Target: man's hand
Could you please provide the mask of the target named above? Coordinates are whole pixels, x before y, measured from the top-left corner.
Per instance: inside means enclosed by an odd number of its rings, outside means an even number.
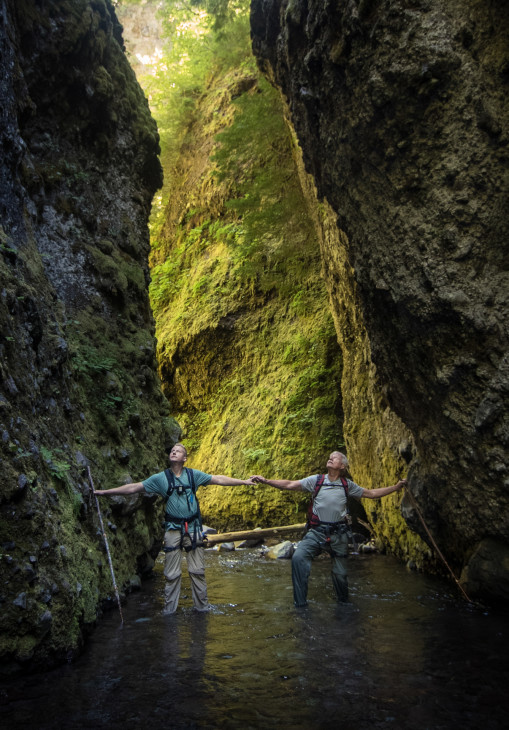
[[[254,475],[250,477],[251,482],[254,483],[267,483],[267,480],[262,476],[258,475]]]
[[[106,492],[106,490],[95,490],[93,491],[94,495],[103,496]]]
[[[398,491],[400,490],[408,485],[407,479],[405,479],[398,481],[398,483],[394,486],[396,486],[396,490],[394,491]]]

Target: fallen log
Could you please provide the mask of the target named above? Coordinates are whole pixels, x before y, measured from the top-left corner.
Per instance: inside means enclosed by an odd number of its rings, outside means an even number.
[[[297,524],[285,526],[258,529],[224,533],[220,534],[207,534],[206,537],[208,542],[208,546],[212,546],[219,543],[240,541],[254,539],[259,539],[263,540],[267,537],[278,537],[289,533],[301,531],[305,528],[305,523]]]

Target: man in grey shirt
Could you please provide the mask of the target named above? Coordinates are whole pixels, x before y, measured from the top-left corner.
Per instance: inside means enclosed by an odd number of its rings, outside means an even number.
[[[301,480],[269,480],[259,476],[252,476],[253,480],[282,490],[307,491],[314,493],[308,531],[298,546],[292,558],[292,577],[295,605],[299,607],[307,605],[308,582],[312,560],[321,552],[325,550],[330,554],[332,561],[332,581],[338,601],[345,602],[348,598],[348,587],[346,563],[348,546],[347,497],[378,499],[399,490],[407,484],[406,480],[399,481],[396,485],[374,489],[364,489],[345,477],[348,467],[347,457],[340,451],[331,452],[327,465],[327,474],[310,476]],[[318,481],[322,482],[317,491]]]

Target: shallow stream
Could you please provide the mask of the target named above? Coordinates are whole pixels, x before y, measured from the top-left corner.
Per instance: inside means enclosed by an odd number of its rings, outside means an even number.
[[[154,579],[146,582],[139,593],[132,594],[123,609],[125,624],[120,630],[118,611],[111,611],[102,618],[78,661],[51,672],[4,683],[0,690],[0,724],[6,729],[26,727],[47,730],[60,728],[159,729],[285,729],[340,728],[485,729],[507,728],[509,704],[509,625],[505,613],[469,607],[456,598],[451,587],[440,580],[410,572],[390,557],[377,555],[352,556],[349,571],[351,604],[337,606],[332,593],[328,559],[314,561],[307,609],[293,609],[289,561],[267,559],[255,549],[226,553],[206,551],[209,597],[214,607],[210,614],[193,613],[186,567],[179,613],[165,618],[161,613],[164,577],[159,561]]]

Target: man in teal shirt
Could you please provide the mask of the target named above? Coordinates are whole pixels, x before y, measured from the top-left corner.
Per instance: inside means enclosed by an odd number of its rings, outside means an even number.
[[[252,479],[242,480],[222,475],[211,475],[198,470],[185,468],[187,457],[187,449],[178,442],[172,448],[169,455],[170,468],[151,476],[142,482],[129,484],[108,490],[94,491],[97,496],[112,495],[129,495],[144,491],[151,494],[157,494],[166,499],[164,550],[166,554],[164,573],[166,579],[165,592],[165,614],[173,614],[177,609],[181,584],[181,549],[187,552],[187,563],[191,584],[194,608],[198,611],[209,611],[204,566],[204,554],[201,517],[196,492],[197,487],[212,484],[225,486],[248,485],[254,484]]]

